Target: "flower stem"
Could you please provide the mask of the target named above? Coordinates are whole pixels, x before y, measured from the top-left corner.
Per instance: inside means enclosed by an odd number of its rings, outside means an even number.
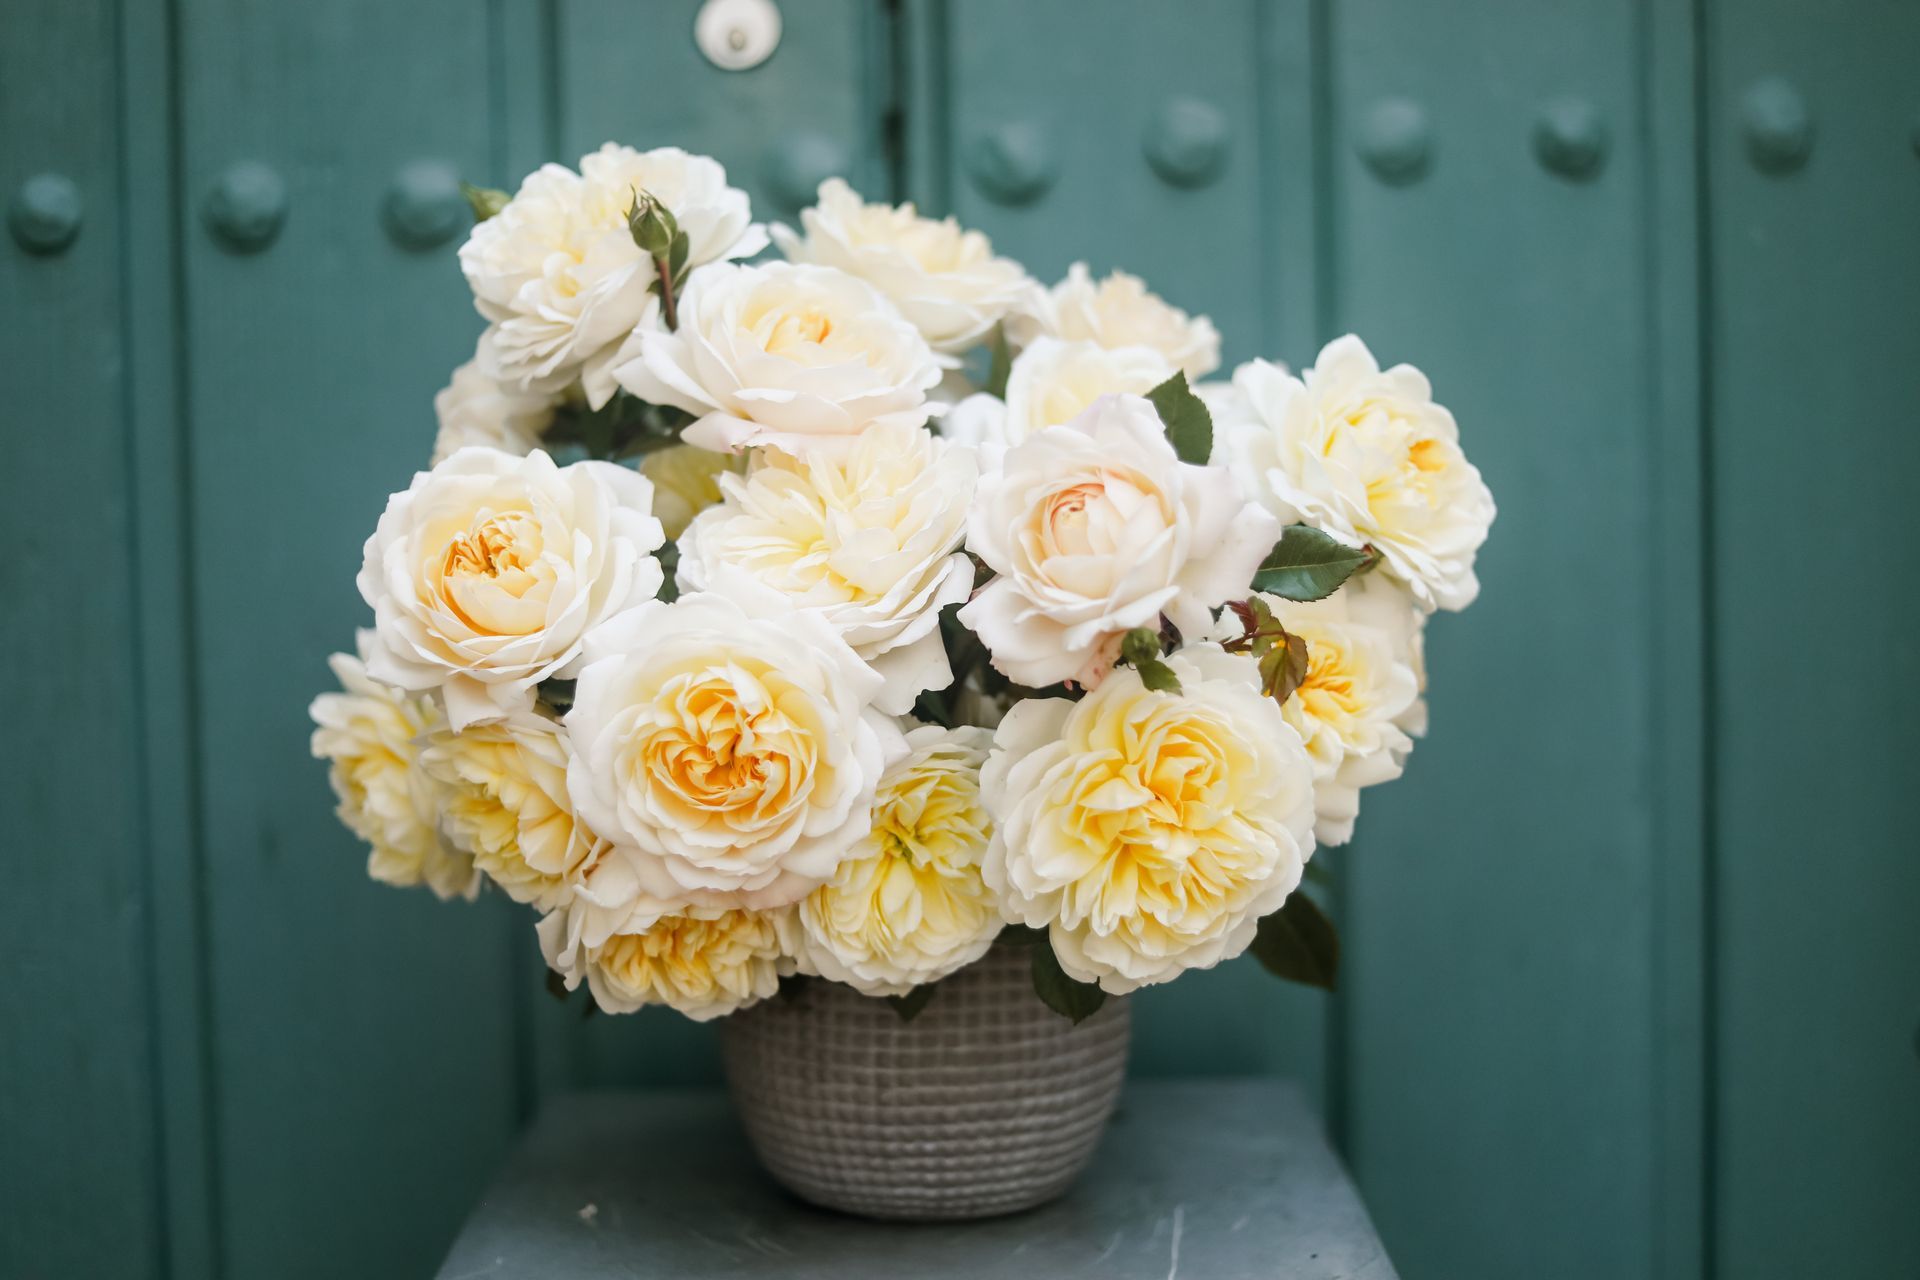
[[[673,275],[669,259],[665,254],[654,258],[658,275],[662,303],[663,319],[669,331],[677,330],[677,311]]]

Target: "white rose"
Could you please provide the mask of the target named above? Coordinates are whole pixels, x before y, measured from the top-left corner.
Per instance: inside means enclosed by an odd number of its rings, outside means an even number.
[[[437,826],[437,789],[420,762],[420,745],[443,721],[432,702],[388,687],[370,678],[361,657],[335,653],[328,661],[343,690],[315,697],[308,712],[317,726],[311,738],[312,756],[330,761],[329,779],[338,800],[337,815],[345,826],[372,846],[368,867],[371,878],[397,886],[427,885],[439,898],[474,897],[481,881],[471,858],[443,841]],[[364,630],[357,637],[364,656],[372,637]]]
[[[872,830],[839,865],[832,880],[811,892],[798,906],[802,970],[848,984],[870,995],[897,995],[947,976],[984,955],[1003,926],[994,894],[985,886],[980,868],[991,826],[979,795],[979,773],[993,736],[986,730],[921,725],[906,734],[910,754],[883,775],[874,806]]]
[[[643,330],[638,335],[639,356],[613,370],[621,385],[648,402],[677,406],[699,417],[682,435],[687,442],[719,451],[766,444],[797,453],[813,447],[844,451],[865,427],[876,424],[923,425],[930,414],[925,392],[940,381],[940,366],[921,334],[866,282],[832,268],[772,262],[761,266],[716,265],[693,276],[680,302],[677,331]]]
[[[821,615],[886,681],[876,705],[890,714],[904,714],[923,690],[946,688],[953,679],[939,627],[939,610],[968,598],[973,582],[973,564],[960,549],[978,469],[973,454],[915,427],[895,424],[868,428],[845,456],[764,454],[746,476],[721,476],[724,501],[698,515],[680,540],[679,583],[683,590],[703,590],[724,566],[731,566],[786,594],[797,606]]]
[[[1372,544],[1384,558],[1384,568],[1426,608],[1463,609],[1479,592],[1473,562],[1496,514],[1492,495],[1459,448],[1457,427],[1450,412],[1433,402],[1427,377],[1408,364],[1382,371],[1366,346],[1351,334],[1328,345],[1301,379],[1259,359],[1239,368],[1233,377],[1236,394],[1217,419],[1248,492],[1287,522],[1303,521],[1353,545]]]
[[[968,544],[997,574],[958,614],[989,648],[994,666],[1017,683],[1039,688],[1065,680],[1096,683],[1118,635],[1135,627],[1157,627],[1163,613],[1185,637],[1198,638],[1213,624],[1209,608],[1243,593],[1279,535],[1279,523],[1259,507],[1243,501],[1228,470],[1179,462],[1153,406],[1137,396],[1103,397],[1069,424],[1044,429],[1006,452],[999,468],[982,475],[970,515]]]
[[[1066,277],[1011,326],[1015,340],[1026,344],[1043,335],[1071,341],[1089,341],[1106,348],[1145,347],[1155,350],[1194,381],[1215,370],[1220,362],[1220,335],[1206,316],[1192,317],[1150,292],[1140,278],[1119,270],[1095,283],[1085,263],[1073,263]]]
[[[553,163],[527,176],[515,196],[494,216],[477,224],[458,254],[479,310],[497,329],[485,371],[515,389],[553,392],[580,375],[593,407],[601,406],[615,389],[603,364],[656,304],[649,290],[657,274],[651,261],[634,242],[625,217],[638,190],[652,195],[671,211],[689,237],[691,265],[753,254],[766,244],[763,230],[751,224],[747,196],[727,185],[724,169],[711,159],[668,147],[642,153],[610,143],[582,159],[579,173]]]
[[[563,727],[531,708],[498,721],[433,734],[421,754],[422,768],[440,784],[440,815],[443,832],[490,879],[515,900],[547,911],[569,899],[575,886],[602,856],[607,845],[575,817],[566,782],[569,752]]]
[[[1299,734],[1315,767],[1316,838],[1323,845],[1339,845],[1351,840],[1361,789],[1399,777],[1413,744],[1404,726],[1416,715],[1420,681],[1404,656],[1410,647],[1417,615],[1409,601],[1396,614],[1366,607],[1378,600],[1359,591],[1360,582],[1351,582],[1322,601],[1306,603],[1260,594],[1278,622],[1307,643],[1308,667],[1301,684],[1281,707],[1283,717]],[[1235,615],[1223,612],[1213,638],[1226,640],[1244,633]],[[1398,589],[1387,582],[1384,589],[1398,595]]]
[[[644,927],[589,942],[582,932],[578,913],[562,909],[543,918],[537,930],[548,966],[563,976],[568,991],[586,981],[598,1007],[609,1013],[628,1013],[649,1005],[665,1005],[698,1022],[725,1016],[776,993],[780,977],[793,971],[794,928],[791,909],[762,911],[700,906],[657,915],[640,922]]]
[[[817,206],[800,213],[805,238],[780,225],[771,230],[776,244],[789,260],[833,267],[866,280],[888,298],[938,352],[959,352],[978,345],[1013,306],[1033,300],[1038,289],[1017,262],[993,256],[990,241],[979,231],[963,231],[953,218],[938,220],[919,216],[913,205],[867,204],[842,179],[832,178],[820,185]]]
[[[1120,668],[1083,700],[1032,699],[1016,704],[999,727],[982,779],[983,798],[996,823],[983,871],[1010,919],[1046,930],[1064,972],[1118,994],[1230,959],[1250,946],[1260,918],[1276,910],[1298,885],[1314,846],[1313,766],[1296,733],[1261,689],[1255,662],[1211,644],[1188,645],[1166,659],[1182,685],[1179,693],[1148,691],[1131,668]]]
[[[437,392],[433,400],[438,426],[430,464],[437,465],[461,449],[473,445],[522,456],[537,448],[552,419],[560,398],[558,394],[517,390],[503,385],[485,372],[494,330],[488,329],[479,341],[475,358],[455,369],[448,386]]]
[[[868,831],[874,791],[887,761],[904,749],[898,727],[870,707],[882,681],[819,615],[797,609],[783,595],[739,575],[725,574],[709,590],[635,608],[592,632],[567,723],[576,753],[568,781],[579,814],[616,845],[604,875],[630,874],[633,891],[670,903],[717,891],[736,894],[736,905],[767,907],[790,902],[830,876],[841,858]]]
[[[541,450],[520,458],[486,448],[468,448],[414,479],[408,490],[393,495],[365,549],[358,590],[375,612],[375,643],[367,658],[373,677],[411,690],[442,689],[453,729],[502,715],[530,701],[533,686],[547,678],[573,675],[587,628],[656,594],[663,574],[652,553],[664,540],[658,521],[650,513],[652,486],[643,477],[613,464],[583,461],[561,469]]]
[[[1147,347],[1106,348],[1087,341],[1066,342],[1044,337],[1027,347],[1012,362],[1006,389],[1006,422],[997,436],[989,432],[989,438],[1009,446],[1017,445],[1041,429],[1072,421],[1102,396],[1117,394],[1143,395],[1176,373],[1176,368],[1159,353]]]
[[[654,485],[654,510],[668,539],[677,541],[696,515],[722,500],[720,478],[722,474],[740,470],[742,456],[721,453],[691,445],[679,444],[656,450],[643,456],[637,469]]]

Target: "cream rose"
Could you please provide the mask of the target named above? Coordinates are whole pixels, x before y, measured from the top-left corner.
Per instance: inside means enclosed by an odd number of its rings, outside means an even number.
[[[1068,425],[1045,428],[1005,453],[1000,467],[982,476],[970,514],[968,544],[997,574],[960,612],[960,619],[982,638],[997,669],[1020,684],[1039,688],[1065,680],[1094,684],[1112,659],[1117,635],[1135,627],[1157,627],[1163,613],[1185,637],[1201,637],[1213,623],[1209,608],[1245,592],[1255,571],[1278,537],[1280,524],[1262,509],[1242,500],[1227,469],[1180,463],[1151,404],[1137,396],[1103,397]]]
[[[598,832],[620,845],[638,891],[669,903],[716,891],[736,894],[737,904],[764,908],[789,903],[832,874],[840,859],[868,831],[874,790],[888,761],[904,749],[898,727],[870,707],[882,681],[822,618],[742,575],[724,574],[708,590],[638,607],[600,626],[590,636],[567,723],[575,751],[568,786],[579,814]]]
[[[537,448],[552,419],[560,398],[557,394],[518,391],[505,386],[485,372],[482,363],[490,363],[491,328],[480,339],[475,358],[455,369],[448,386],[437,392],[433,400],[438,426],[430,465],[438,465],[463,447],[480,446],[522,456]]]
[[[1273,912],[1298,885],[1314,846],[1313,766],[1298,735],[1262,691],[1254,660],[1205,643],[1187,646],[1166,659],[1182,685],[1179,693],[1148,691],[1132,668],[1120,668],[1084,700],[1032,699],[1016,704],[999,727],[981,784],[995,826],[983,873],[1009,918],[1045,930],[1066,973],[1117,995],[1237,956],[1251,944],[1259,918]]]
[[[906,734],[910,754],[883,775],[874,805],[872,830],[840,864],[832,879],[800,901],[801,969],[848,984],[870,995],[898,995],[946,976],[984,955],[1003,925],[994,894],[985,885],[980,868],[991,825],[980,798],[978,777],[993,735],[981,728],[950,729],[921,725]]]
[[[1137,347],[1110,350],[1089,342],[1064,342],[1042,337],[1012,361],[1004,402],[984,393],[961,400],[941,421],[941,434],[947,438],[979,448],[984,463],[990,467],[1005,449],[1024,441],[1043,428],[1071,422],[1102,396],[1117,394],[1143,395],[1176,373],[1175,367],[1152,349]]]
[[[967,599],[973,584],[973,564],[960,549],[978,469],[973,454],[912,425],[882,424],[867,429],[844,456],[764,454],[747,475],[721,477],[724,502],[699,514],[680,539],[679,584],[683,590],[701,590],[726,566],[738,568],[824,618],[886,681],[876,704],[890,714],[904,714],[923,690],[947,688],[953,678],[938,625],[940,609]]]
[[[665,1005],[696,1021],[705,1021],[733,1013],[776,993],[780,977],[794,970],[792,909],[765,911],[700,906],[655,916],[637,931],[614,934],[589,944],[578,927],[579,916],[565,910],[548,915],[537,928],[548,966],[563,975],[568,991],[585,981],[601,1010],[625,1014],[649,1005]]]
[[[368,867],[370,877],[395,886],[427,885],[439,898],[474,897],[480,884],[472,859],[443,841],[436,824],[437,798],[434,782],[420,764],[421,742],[443,723],[432,701],[410,696],[369,678],[362,658],[336,653],[328,661],[343,690],[315,697],[308,712],[317,726],[311,738],[312,756],[330,761],[329,779],[338,801],[337,814],[343,824],[372,847]],[[358,644],[363,656],[371,642],[371,634],[362,630]]]
[[[569,754],[564,728],[545,716],[529,709],[497,721],[432,735],[421,755],[422,768],[440,784],[440,819],[445,836],[473,858],[473,863],[513,899],[547,911],[569,900],[575,886],[603,855],[607,845],[575,818],[566,783]]]
[[[652,261],[635,245],[625,217],[638,190],[651,194],[673,213],[690,240],[689,262],[694,265],[754,254],[767,243],[763,230],[751,224],[747,195],[727,185],[724,169],[715,161],[668,146],[643,153],[610,143],[582,159],[578,173],[556,164],[545,165],[527,177],[514,197],[493,218],[477,223],[458,255],[480,311],[496,328],[484,371],[514,390],[554,391],[581,376],[593,408],[602,405],[615,389],[604,363],[656,305],[649,289],[656,275]]]
[[[1383,555],[1386,572],[1406,585],[1423,608],[1464,609],[1479,592],[1473,564],[1496,513],[1491,493],[1459,448],[1457,427],[1450,412],[1433,402],[1427,377],[1408,364],[1382,371],[1366,346],[1351,334],[1328,345],[1301,379],[1259,359],[1239,368],[1233,378],[1235,397],[1215,401],[1223,411],[1216,417],[1247,491],[1286,522],[1303,521],[1356,546],[1370,543]]]
[[[595,461],[557,467],[544,451],[517,458],[493,449],[468,448],[415,478],[409,490],[393,495],[366,547],[357,586],[375,614],[375,643],[366,659],[373,678],[410,690],[441,689],[453,729],[502,715],[530,700],[532,687],[544,678],[573,675],[587,628],[656,594],[663,574],[653,552],[664,539],[652,513],[650,482],[623,467]]]
[[[1206,316],[1193,317],[1150,292],[1140,278],[1119,270],[1095,283],[1085,263],[1074,263],[1065,278],[1011,325],[1016,340],[1025,343],[1044,335],[1071,341],[1089,341],[1110,349],[1141,347],[1152,348],[1194,380],[1213,372],[1220,364],[1220,335]]]
[[[680,302],[677,331],[641,330],[636,337],[640,355],[613,370],[621,385],[645,401],[676,406],[699,417],[682,435],[687,442],[718,451],[766,444],[794,453],[815,447],[844,452],[863,429],[873,424],[922,425],[930,414],[926,394],[942,377],[936,358],[917,330],[867,282],[832,268],[772,262],[761,266],[716,265],[693,276]]]
[[[743,458],[682,443],[653,451],[642,458],[638,469],[654,486],[654,509],[668,540],[677,540],[699,513],[721,501],[720,476],[740,469]]]
[[[800,213],[804,238],[783,225],[772,228],[773,239],[788,260],[832,267],[864,279],[889,299],[939,353],[961,352],[979,344],[1012,307],[1036,301],[1037,288],[1018,263],[993,256],[990,241],[981,232],[962,230],[952,218],[937,220],[920,216],[913,205],[866,204],[842,179],[832,178],[820,185],[817,205]]]
[[[1316,838],[1322,845],[1343,845],[1352,838],[1361,789],[1399,777],[1413,744],[1404,726],[1416,715],[1420,681],[1405,658],[1417,616],[1409,602],[1397,616],[1366,607],[1373,602],[1352,582],[1321,602],[1301,603],[1266,594],[1259,595],[1283,626],[1306,641],[1309,661],[1302,683],[1282,706],[1282,715],[1299,734],[1315,767]],[[1228,639],[1244,631],[1232,613],[1223,613],[1214,638]]]

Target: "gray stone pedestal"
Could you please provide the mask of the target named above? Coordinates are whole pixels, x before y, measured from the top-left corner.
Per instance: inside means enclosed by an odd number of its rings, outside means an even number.
[[[783,1192],[757,1167],[724,1093],[685,1092],[583,1095],[559,1099],[545,1110],[473,1214],[440,1273],[440,1280],[602,1280],[665,1277],[767,1277],[782,1280],[986,1280],[990,1278],[1124,1280],[1391,1280],[1395,1275],[1353,1187],[1295,1088],[1272,1080],[1199,1080],[1132,1084],[1088,1173],[1065,1197],[1030,1213],[972,1223],[910,1226],[876,1223],[811,1208]]]

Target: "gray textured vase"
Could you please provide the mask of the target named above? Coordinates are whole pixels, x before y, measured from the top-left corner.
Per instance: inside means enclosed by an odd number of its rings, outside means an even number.
[[[723,1021],[722,1052],[735,1105],[761,1162],[785,1187],[814,1204],[876,1218],[923,1220],[979,1218],[1014,1212],[1046,1202],[1064,1192],[1087,1164],[1114,1108],[1124,1075],[1130,1030],[1128,1000],[1114,997],[1078,1027],[1045,1007],[1033,993],[1026,948],[1000,944],[977,963],[945,980],[915,1020],[903,1022],[887,1002],[823,980],[807,983],[792,997],[769,1000]]]

